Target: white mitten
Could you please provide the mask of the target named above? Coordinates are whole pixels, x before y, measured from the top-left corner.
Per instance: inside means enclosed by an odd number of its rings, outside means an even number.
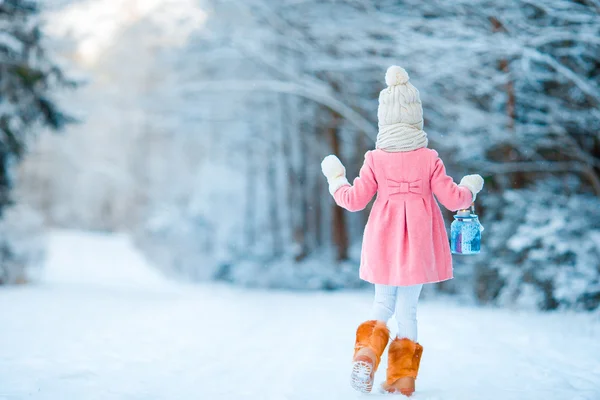
[[[323,160],[321,164],[321,168],[323,173],[327,179],[329,186],[329,190],[332,196],[341,186],[350,185],[345,175],[346,171],[345,168],[339,159],[334,155],[327,155]]]
[[[472,192],[473,196],[473,201],[475,201],[476,195],[482,190],[484,182],[482,177],[477,174],[468,175],[463,177],[458,185],[468,188]]]

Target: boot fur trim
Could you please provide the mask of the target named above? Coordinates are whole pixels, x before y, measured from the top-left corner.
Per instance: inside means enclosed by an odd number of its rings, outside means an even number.
[[[391,385],[400,378],[405,377],[417,378],[419,368],[423,350],[421,345],[406,338],[402,339],[396,338],[389,346],[387,375],[386,384]]]
[[[383,353],[389,341],[389,331],[386,324],[381,321],[371,320],[363,323],[358,327],[356,334],[355,351],[355,355],[358,350],[367,347],[375,353],[376,358],[374,367],[374,371],[376,371],[379,365],[381,356]]]

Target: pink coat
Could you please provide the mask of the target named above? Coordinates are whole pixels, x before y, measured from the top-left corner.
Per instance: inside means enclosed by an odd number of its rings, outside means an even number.
[[[346,185],[336,190],[334,197],[337,204],[350,211],[363,210],[377,192],[377,197],[372,208],[364,233],[361,258],[360,278],[375,284],[403,286],[443,281],[453,278],[452,262],[448,239],[441,211],[434,197],[447,208],[453,211],[469,207],[473,196],[468,188],[458,186],[446,173],[444,165],[435,150],[422,148],[409,152],[386,152],[382,150],[369,151],[365,155],[365,161],[352,186]]]

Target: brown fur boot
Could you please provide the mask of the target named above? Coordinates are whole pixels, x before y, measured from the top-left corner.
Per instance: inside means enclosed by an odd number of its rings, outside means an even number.
[[[367,393],[372,390],[374,375],[379,365],[381,356],[387,345],[389,340],[389,330],[384,322],[373,320],[362,323],[358,328],[356,334],[355,350],[353,360],[351,379],[351,384],[354,389],[363,393]]]
[[[388,358],[387,378],[383,386],[384,390],[391,393],[399,392],[407,396],[411,396],[415,390],[415,381],[417,377],[423,350],[421,345],[406,338],[402,339],[397,338],[390,343]]]

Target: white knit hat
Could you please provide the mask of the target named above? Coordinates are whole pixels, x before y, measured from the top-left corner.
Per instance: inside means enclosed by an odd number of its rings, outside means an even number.
[[[422,106],[418,90],[410,83],[408,73],[400,66],[390,66],[386,73],[385,80],[388,87],[380,92],[378,112],[378,121],[379,131],[377,137],[376,148],[391,152],[397,152],[410,151],[427,146],[428,142],[427,135],[423,130],[423,115]]]

